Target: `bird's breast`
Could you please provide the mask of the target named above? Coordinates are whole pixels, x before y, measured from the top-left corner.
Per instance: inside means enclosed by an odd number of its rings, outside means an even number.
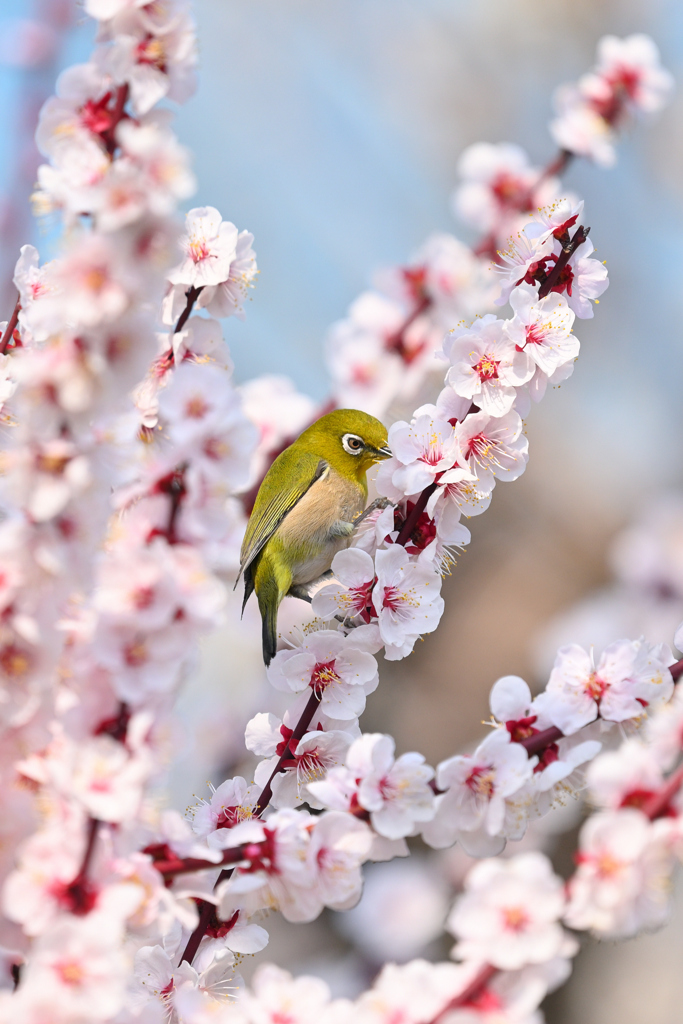
[[[304,584],[316,579],[329,569],[334,555],[348,545],[350,538],[331,536],[332,526],[339,521],[351,522],[355,516],[363,510],[365,503],[365,493],[358,483],[347,479],[329,468],[311,487],[284,519],[277,531],[278,539],[289,554],[295,584]]]

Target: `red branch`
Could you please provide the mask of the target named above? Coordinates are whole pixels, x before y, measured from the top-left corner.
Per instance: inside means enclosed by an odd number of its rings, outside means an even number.
[[[21,309],[20,298],[18,297],[13,311],[0,341],[0,354],[5,354],[11,342],[13,334],[18,322],[18,316]]]
[[[552,726],[524,739],[516,741],[526,749],[529,758],[544,751],[547,747],[556,742],[564,737],[564,733],[558,727]]]
[[[668,779],[662,789],[655,793],[643,804],[642,809],[643,812],[651,821],[667,813],[671,800],[677,793],[683,784],[683,763]]]
[[[125,108],[129,95],[129,84],[125,83],[118,87],[116,93],[111,118],[111,123],[102,137],[108,153],[112,157],[117,145],[115,135],[116,129],[124,116]]]
[[[191,313],[195,303],[203,289],[203,286],[197,287],[191,286],[186,293],[186,305],[177,322],[173,332],[174,335],[182,331]]]
[[[288,740],[285,744],[283,751],[269,779],[261,793],[254,809],[255,816],[260,816],[269,804],[272,794],[272,783],[276,775],[283,771],[284,762],[290,758],[290,751],[293,756],[297,743],[307,731],[320,703],[320,696],[313,690],[301,716]]]
[[[587,239],[590,229],[580,225],[574,235],[568,243],[562,246],[562,250],[555,264],[539,288],[538,298],[541,299],[548,295],[560,279],[562,271],[580,245]]]
[[[478,973],[460,994],[452,998],[428,1024],[437,1024],[446,1013],[463,1007],[472,1002],[483,990],[498,972],[498,968],[485,964]]]

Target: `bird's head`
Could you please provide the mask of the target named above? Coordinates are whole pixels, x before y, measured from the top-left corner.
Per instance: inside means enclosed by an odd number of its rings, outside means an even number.
[[[358,479],[364,479],[365,474],[372,464],[390,457],[392,453],[388,445],[387,430],[378,419],[362,411],[349,409],[340,409],[322,416],[301,435],[301,439],[338,471]]]

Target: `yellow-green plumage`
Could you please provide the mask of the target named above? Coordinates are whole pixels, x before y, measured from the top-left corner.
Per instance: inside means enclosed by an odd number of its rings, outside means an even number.
[[[307,587],[329,570],[334,554],[349,544],[354,528],[353,521],[363,511],[367,498],[366,473],[372,464],[389,456],[386,428],[376,418],[356,410],[337,410],[320,418],[274,461],[261,484],[242,544],[240,573],[245,577],[245,603],[255,589],[263,622],[263,651],[265,664],[269,664],[277,649],[277,611],[282,600],[288,593],[304,597]]]

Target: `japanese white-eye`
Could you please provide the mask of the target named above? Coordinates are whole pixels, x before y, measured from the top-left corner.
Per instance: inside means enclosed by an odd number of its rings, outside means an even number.
[[[379,420],[361,411],[342,409],[324,415],[309,427],[283,452],[276,458],[261,483],[247,527],[240,555],[240,572],[245,578],[244,605],[252,592],[256,592],[262,620],[263,655],[265,664],[269,664],[277,649],[277,617],[279,605],[287,594],[309,600],[308,589],[329,571],[334,554],[348,545],[365,507],[368,492],[366,473],[373,464],[390,456],[386,429]]]

